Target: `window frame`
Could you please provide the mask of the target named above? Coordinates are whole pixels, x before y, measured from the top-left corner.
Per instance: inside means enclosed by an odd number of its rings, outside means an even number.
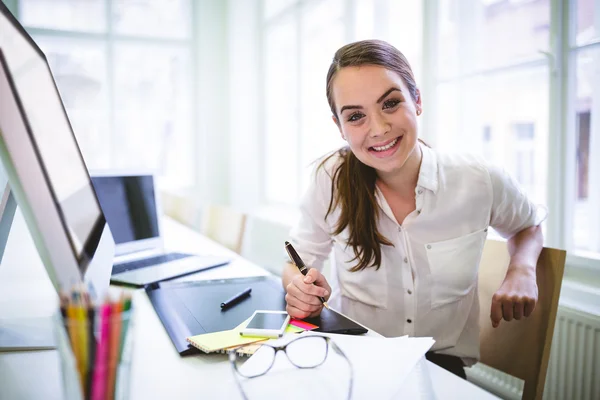
[[[55,38],[85,40],[102,44],[106,46],[106,58],[108,117],[109,142],[111,150],[118,141],[116,126],[116,101],[115,89],[116,85],[115,72],[115,49],[120,43],[150,45],[162,47],[188,48],[190,56],[190,79],[195,83],[198,79],[198,31],[195,27],[195,19],[198,14],[199,5],[197,1],[190,0],[190,28],[189,35],[186,39],[160,37],[141,35],[127,35],[116,33],[112,18],[112,13],[115,0],[102,0],[105,4],[106,31],[101,33],[76,31],[65,29],[41,28],[28,26],[21,21],[20,16],[21,0],[0,0],[5,2],[8,8],[24,27],[28,34],[32,36],[41,36],[49,38]],[[192,157],[192,187],[183,189],[192,189],[203,185],[204,176],[199,172],[203,170],[199,157]],[[192,85],[190,92],[190,109],[194,110],[198,104],[198,90],[197,85]],[[192,112],[190,116],[190,126],[192,133],[199,131],[199,123],[197,113]],[[197,149],[202,139],[192,134],[190,148]],[[110,150],[110,166],[115,164],[116,152]]]
[[[590,273],[596,275],[600,274],[600,253],[575,250],[572,243],[573,211],[573,199],[571,195],[575,190],[575,179],[568,179],[575,176],[576,160],[576,141],[573,103],[575,83],[575,73],[574,64],[577,53],[585,49],[600,49],[600,39],[578,46],[572,40],[575,23],[571,17],[574,13],[575,3],[558,0],[550,0],[550,38],[549,49],[545,54],[547,60],[536,58],[480,71],[476,74],[489,74],[500,73],[505,70],[532,67],[544,63],[550,68],[549,93],[549,127],[548,154],[558,154],[560,162],[556,163],[549,157],[547,171],[547,188],[546,203],[553,212],[548,215],[545,246],[567,249],[567,266],[576,274],[586,275]],[[436,88],[439,83],[458,81],[472,75],[455,77],[451,79],[436,80],[433,66],[437,64],[437,37],[439,0],[425,0],[423,4],[423,81],[420,86],[427,95],[423,97],[424,107],[427,111],[423,116],[423,131],[427,133],[429,142],[435,143],[435,134],[431,128],[436,118]]]
[[[600,253],[575,250],[572,235],[574,220],[573,212],[574,208],[575,179],[569,179],[576,176],[576,136],[574,120],[575,72],[574,64],[577,53],[584,49],[600,49],[600,39],[578,46],[574,44],[573,35],[575,28],[575,3],[558,0],[550,0],[550,39],[548,52],[544,52],[550,72],[549,87],[549,106],[548,155],[558,154],[560,163],[548,156],[546,205],[554,211],[548,215],[545,246],[567,249],[567,263],[570,268],[584,272],[592,271],[596,274],[600,273]],[[439,11],[439,0],[431,0],[424,3],[424,36],[425,58],[422,64],[429,70],[424,70],[424,77],[429,77],[425,83],[428,95],[427,107],[428,112],[424,114],[424,126],[432,126],[435,118],[435,89],[438,83],[434,77],[435,72],[431,65],[436,65],[437,16]],[[493,73],[512,68],[525,68],[542,63],[542,59],[534,59],[482,71],[484,73]],[[459,77],[451,80],[463,79]]]
[[[300,60],[305,46],[303,41],[304,25],[303,10],[309,7],[327,0],[296,0],[267,18],[264,14],[265,0],[259,0],[260,5],[261,31],[261,69],[262,73],[261,80],[261,101],[262,107],[260,111],[262,116],[260,130],[261,149],[259,181],[259,204],[265,207],[273,207],[279,209],[289,209],[293,214],[295,206],[271,201],[267,196],[266,161],[265,147],[267,139],[265,118],[269,112],[263,107],[266,102],[266,86],[268,77],[264,74],[265,69],[267,33],[273,26],[277,26],[282,19],[289,18],[294,21],[296,32],[295,52],[296,60]],[[355,0],[341,0],[345,5],[345,11],[341,17],[345,27],[343,35],[346,42],[352,41],[354,34],[354,22]],[[295,89],[297,94],[296,103],[297,114],[301,116],[303,112],[302,95],[303,81],[304,77],[299,67],[292,72],[296,74],[296,82]],[[295,177],[298,196],[302,195],[303,181],[300,175],[306,169],[300,154],[296,161],[295,169],[299,172],[299,176]],[[303,148],[302,134],[303,126],[302,118],[299,118],[297,125],[294,129],[296,138],[294,144],[298,152]],[[386,5],[387,0],[379,0],[375,3],[376,11],[383,9]]]
[[[560,138],[560,145],[557,152],[563,162],[562,174],[551,174],[549,169],[548,180],[561,180],[555,184],[562,192],[562,196],[556,196],[555,208],[562,211],[562,225],[557,225],[558,231],[554,233],[558,238],[557,247],[567,249],[567,263],[575,272],[580,271],[584,273],[592,271],[596,274],[600,274],[600,252],[574,250],[573,236],[575,200],[574,194],[577,190],[576,174],[577,162],[577,131],[575,103],[577,85],[576,68],[577,57],[580,52],[591,49],[600,51],[600,38],[582,45],[577,45],[575,40],[577,15],[576,8],[577,3],[572,1],[566,2],[558,0],[551,0],[551,7],[552,16],[551,23],[551,31],[556,39],[552,50],[557,60],[557,73],[552,75],[556,80],[555,85],[560,88],[560,93],[562,100],[556,98],[555,103],[562,103],[557,113],[561,116],[561,125],[555,127],[555,136]],[[600,12],[597,1],[595,12]],[[549,193],[549,201],[553,197]],[[589,132],[591,137],[595,132]],[[594,182],[589,178],[588,183]]]

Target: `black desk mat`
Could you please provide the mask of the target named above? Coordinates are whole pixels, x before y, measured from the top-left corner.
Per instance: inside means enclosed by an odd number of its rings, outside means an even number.
[[[147,287],[146,291],[156,311],[178,352],[182,355],[197,353],[196,349],[188,345],[186,337],[200,334],[232,329],[251,316],[255,310],[285,310],[285,293],[282,287],[280,278],[269,276],[188,282],[163,282]],[[357,334],[367,333],[366,329],[336,312],[324,308],[320,316],[305,320],[320,327],[317,331],[330,333]],[[221,311],[220,303],[249,287],[253,288],[250,297],[226,311]]]

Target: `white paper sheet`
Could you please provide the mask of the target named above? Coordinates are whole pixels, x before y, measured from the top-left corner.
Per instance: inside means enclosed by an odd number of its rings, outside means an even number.
[[[394,399],[400,391],[406,378],[418,362],[431,347],[435,341],[431,338],[409,338],[405,337],[393,338],[371,337],[327,334],[342,350],[352,363],[354,382],[351,399]],[[330,349],[326,362],[319,367],[312,369],[299,369],[293,366],[282,352],[279,352],[272,368],[267,374],[261,377],[243,380],[242,384],[249,399],[259,398],[304,399],[308,398],[347,399],[350,373],[346,360]],[[265,357],[270,357],[269,353],[259,350],[241,368],[248,372],[265,362]],[[281,339],[280,343],[284,343],[295,337]],[[317,333],[306,333],[303,335],[314,335]],[[310,347],[303,350],[310,353]]]

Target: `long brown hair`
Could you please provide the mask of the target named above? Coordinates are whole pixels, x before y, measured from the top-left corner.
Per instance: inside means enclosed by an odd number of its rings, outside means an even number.
[[[355,256],[351,261],[358,260],[358,264],[349,270],[355,272],[373,266],[378,270],[381,264],[381,245],[393,246],[377,229],[377,222],[380,213],[375,196],[376,171],[359,160],[348,147],[343,147],[322,161],[318,168],[324,168],[325,163],[332,157],[339,154],[341,161],[331,176],[333,182],[330,202],[325,219],[337,206],[342,209],[333,233],[337,236],[348,227],[349,233],[347,245],[352,246]],[[408,62],[402,53],[386,42],[377,40],[365,40],[343,46],[335,54],[328,72],[326,88],[327,98],[333,115],[339,120],[332,92],[332,82],[339,70],[346,67],[366,65],[378,65],[395,72],[402,78],[407,87],[413,101],[417,101],[417,89],[413,73]]]

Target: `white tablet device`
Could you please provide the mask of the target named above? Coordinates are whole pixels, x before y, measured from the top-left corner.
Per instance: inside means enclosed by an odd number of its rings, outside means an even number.
[[[290,320],[290,316],[284,311],[256,310],[247,325],[240,333],[241,335],[246,336],[277,338],[282,336]]]

